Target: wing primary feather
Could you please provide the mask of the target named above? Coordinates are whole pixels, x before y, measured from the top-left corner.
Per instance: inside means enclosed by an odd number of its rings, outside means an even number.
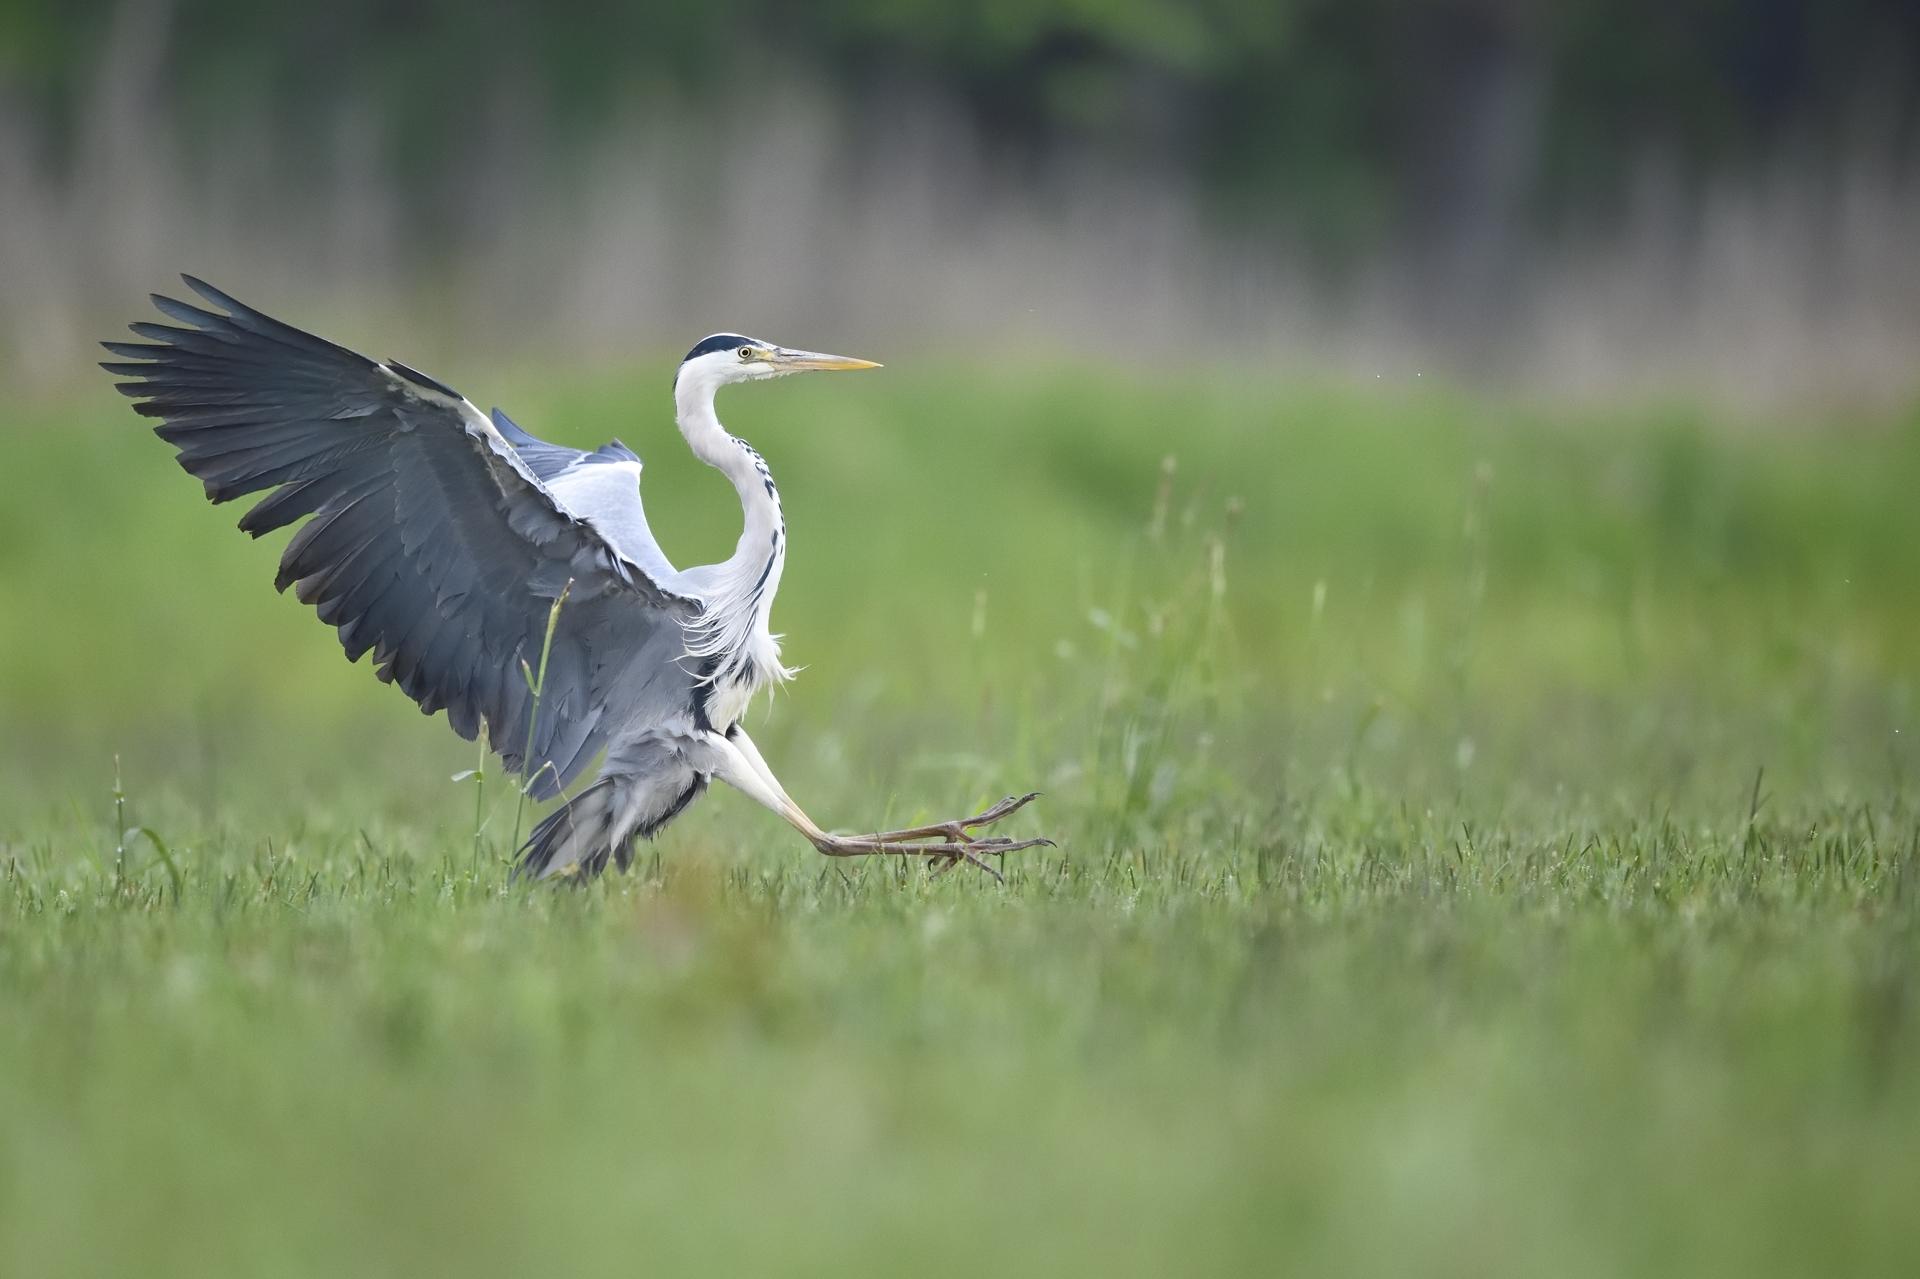
[[[189,274],[181,277],[199,302],[154,295],[161,321],[139,320],[128,327],[136,340],[103,341],[103,368],[215,502],[260,493],[238,524],[252,536],[293,526],[275,575],[333,629],[350,661],[371,653],[378,678],[397,684],[428,714],[444,708],[454,729],[470,739],[486,723],[511,769],[550,760],[533,789],[544,796],[564,786],[619,734],[683,710],[688,690],[661,686],[678,672],[640,666],[640,654],[678,650],[688,599],[665,590],[666,577],[624,557],[619,547],[548,485],[589,455],[535,438],[497,410],[490,423],[448,384],[396,360],[384,364],[272,318]],[[554,595],[569,578],[577,587],[554,635],[537,741],[524,760],[531,701],[520,674],[520,657],[540,647]],[[594,496],[594,520],[626,518],[644,530],[637,489]],[[591,455],[594,464],[637,465],[638,458],[616,440]]]

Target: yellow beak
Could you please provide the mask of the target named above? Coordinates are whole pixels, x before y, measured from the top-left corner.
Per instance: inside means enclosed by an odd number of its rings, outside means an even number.
[[[792,350],[780,348],[769,353],[767,361],[783,371],[840,371],[870,369],[882,367],[879,363],[857,358],[817,352]]]

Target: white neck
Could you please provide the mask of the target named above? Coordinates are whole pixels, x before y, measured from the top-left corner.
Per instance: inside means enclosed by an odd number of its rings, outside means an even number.
[[[778,495],[763,459],[744,442],[728,433],[718,419],[713,403],[719,382],[705,372],[688,369],[675,384],[676,421],[693,454],[702,461],[722,472],[732,483],[743,507],[743,530],[727,565],[750,564],[756,574],[764,564],[775,532],[785,533]]]
[[[738,495],[743,509],[743,527],[732,555],[723,563],[696,570],[707,612],[688,642],[689,655],[714,661],[708,679],[750,671],[749,685],[788,678],[792,673],[780,664],[777,640],[769,631],[770,612],[784,564],[785,528],[778,494],[764,460],[749,445],[725,431],[714,410],[714,396],[723,380],[711,370],[685,365],[675,387],[677,422],[694,456],[728,476]]]

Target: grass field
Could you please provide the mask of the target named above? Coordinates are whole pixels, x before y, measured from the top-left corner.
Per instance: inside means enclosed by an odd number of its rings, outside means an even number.
[[[515,804],[496,777],[475,804],[473,748],[344,661],[324,627],[269,587],[278,542],[249,543],[106,389],[10,421],[0,557],[0,1274],[696,1273],[1913,1274],[1920,1265],[1920,501],[1920,417],[1755,428],[1680,413],[1523,410],[1401,388],[1374,394],[1101,375],[887,372],[732,391],[720,407],[781,477],[794,544],[775,621],[803,675],[752,727],[796,798],[846,830],[944,815],[1032,785],[1048,794],[1015,828],[1061,841],[1007,863],[1008,881],[821,860],[741,796],[710,794],[624,877],[565,892],[506,885]],[[583,386],[482,369],[435,369],[541,433],[589,444],[617,433],[648,457],[648,511],[679,563],[721,555],[735,530],[725,484],[682,455],[659,368]]]

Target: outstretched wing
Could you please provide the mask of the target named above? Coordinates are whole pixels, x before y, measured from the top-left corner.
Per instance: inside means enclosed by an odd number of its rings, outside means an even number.
[[[452,389],[395,361],[382,364],[273,319],[188,276],[185,283],[217,312],[155,295],[154,304],[179,326],[139,322],[130,327],[147,343],[104,342],[121,361],[103,363],[142,414],[164,420],[156,429],[216,503],[265,491],[239,524],[255,537],[308,517],[286,546],[276,579],[336,628],[350,661],[371,650],[379,678],[398,684],[427,714],[444,708],[455,730],[471,740],[485,720],[494,746],[511,770],[537,773],[533,793],[548,796],[564,786],[648,700],[680,705],[691,678],[680,668],[683,623],[699,609],[598,531],[603,519],[571,508],[541,477],[589,456],[541,442],[512,427],[536,462],[530,465],[497,426]],[[538,668],[552,604],[572,582],[553,639],[537,717],[521,666]]]

